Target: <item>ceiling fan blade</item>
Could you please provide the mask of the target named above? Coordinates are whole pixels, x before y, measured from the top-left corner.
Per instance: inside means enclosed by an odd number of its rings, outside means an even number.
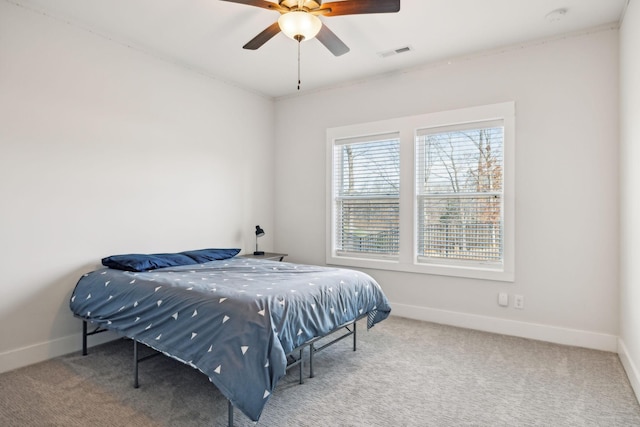
[[[327,26],[323,24],[321,29],[316,37],[334,56],[340,56],[350,51],[349,47],[330,30]]]
[[[394,13],[400,11],[400,0],[352,0],[348,1],[335,1],[324,3],[316,10],[325,16],[335,16],[355,14],[382,13]]]
[[[278,4],[265,0],[220,0],[223,1],[242,4],[252,6],[263,8],[271,10],[275,10],[281,12],[285,12],[289,9],[284,9]]]
[[[277,34],[281,31],[277,21],[268,27],[243,46],[244,49],[255,50],[259,48]]]

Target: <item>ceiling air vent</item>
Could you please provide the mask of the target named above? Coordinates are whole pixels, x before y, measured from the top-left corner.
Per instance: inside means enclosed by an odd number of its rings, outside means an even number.
[[[377,54],[383,58],[385,58],[412,51],[413,49],[409,46],[406,46],[382,52],[377,52],[379,53]]]

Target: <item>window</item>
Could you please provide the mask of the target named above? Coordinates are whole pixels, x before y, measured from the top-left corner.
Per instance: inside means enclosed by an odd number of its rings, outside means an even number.
[[[371,257],[384,256],[396,257],[399,252],[399,204],[400,186],[399,163],[399,134],[390,134],[359,138],[340,139],[335,141],[334,160],[334,185],[335,196],[334,200],[335,236],[335,252],[340,255],[362,255]]]
[[[503,103],[328,129],[327,263],[331,264],[497,280],[512,281],[514,276],[514,103]]]
[[[417,248],[418,262],[441,262],[445,260],[467,261],[497,264],[502,263],[503,247],[503,209],[502,205],[503,195],[503,121],[495,121],[459,126],[454,125],[442,128],[419,129],[416,138]]]

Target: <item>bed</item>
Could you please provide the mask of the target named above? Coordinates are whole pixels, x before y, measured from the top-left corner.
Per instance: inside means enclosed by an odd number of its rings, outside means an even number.
[[[302,350],[308,346],[311,358],[318,348],[313,347],[317,340],[344,327],[355,327],[355,321],[366,317],[368,329],[384,319],[390,314],[390,306],[380,286],[368,275],[359,271],[239,257],[235,255],[239,250],[195,250],[178,254],[164,254],[169,261],[154,262],[153,255],[132,267],[121,262],[126,256],[103,258],[103,264],[111,266],[83,275],[72,292],[70,307],[75,316],[84,321],[83,342],[86,353],[87,323],[92,323],[96,330],[110,330],[143,344],[195,368],[204,373],[229,401],[229,424],[232,425],[233,407],[237,408],[253,421],[257,421],[279,380],[285,374],[292,355],[299,351],[298,363],[303,363]],[[181,257],[184,253],[191,258],[190,262]],[[201,257],[212,252],[217,255]]]

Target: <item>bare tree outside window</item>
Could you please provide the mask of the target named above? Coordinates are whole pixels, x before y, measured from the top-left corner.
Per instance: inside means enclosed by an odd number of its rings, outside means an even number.
[[[416,141],[417,172],[418,234],[418,257],[427,258],[492,262],[501,262],[503,255],[503,214],[502,210],[503,192],[503,127],[493,125],[485,127],[477,125],[472,128],[427,130],[419,132]]]

